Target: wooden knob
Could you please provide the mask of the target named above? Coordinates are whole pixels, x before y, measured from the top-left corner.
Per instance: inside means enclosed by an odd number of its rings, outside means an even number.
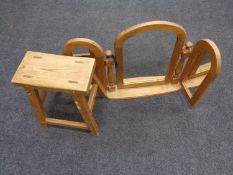
[[[113,54],[111,50],[106,50],[105,53],[106,57],[109,58],[113,57]]]
[[[191,41],[187,41],[185,44],[186,49],[189,49],[193,47],[193,43]]]

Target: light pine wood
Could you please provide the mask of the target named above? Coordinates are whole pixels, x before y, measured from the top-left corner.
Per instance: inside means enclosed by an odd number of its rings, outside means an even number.
[[[220,72],[221,68],[221,56],[219,51],[217,47],[214,42],[208,39],[202,39],[204,40],[199,40],[195,46],[185,67],[183,71],[180,79],[180,83],[183,88],[184,92],[192,106],[195,106],[200,99],[204,94],[217,76]],[[203,56],[208,53],[210,55],[210,59],[211,63],[210,69],[204,79],[200,84],[193,96],[187,86],[187,82],[190,77],[194,77],[195,76],[199,66],[203,57]]]
[[[110,91],[114,91],[115,89],[115,78],[114,78],[115,76],[113,70],[114,65],[115,65],[114,61],[113,57],[114,58],[111,50],[106,50],[105,53],[106,57],[105,62],[107,66],[108,83],[108,90]]]
[[[53,118],[46,118],[45,120],[47,124],[52,125],[56,125],[60,126],[71,127],[75,128],[88,130],[89,129],[86,124],[87,123],[80,122],[76,122],[72,121],[64,120]]]
[[[91,132],[93,134],[97,136],[99,136],[99,129],[94,118],[93,117],[88,105],[85,98],[84,94],[73,94],[73,96],[75,103],[81,114],[83,118],[83,119],[87,125]]]
[[[192,94],[188,87],[186,82],[182,82],[181,85],[181,86],[184,90],[185,95],[190,99],[192,98]]]
[[[93,76],[93,80],[98,86],[100,90],[99,92],[101,96],[105,96],[106,98],[107,94],[107,91],[99,80],[97,76],[94,74]]]
[[[114,75],[112,69],[112,65],[105,58],[105,62],[107,66],[107,69],[104,68],[105,72],[107,85],[107,89],[104,85],[101,76],[93,77],[95,82],[99,85],[99,93],[106,97],[110,99],[121,99],[136,98],[140,98],[144,96],[148,96],[164,94],[176,91],[182,88],[179,82],[179,78],[183,71],[183,68],[187,59],[188,59],[191,53],[193,45],[192,42],[188,41],[185,43],[185,47],[183,50],[183,46],[186,39],[186,33],[183,27],[177,24],[171,22],[165,21],[153,21],[149,22],[143,23],[130,27],[119,34],[115,42],[115,50],[117,66],[116,71],[116,86],[113,82]],[[175,34],[177,38],[171,58],[165,75],[159,76],[144,77],[124,78],[123,55],[123,48],[125,41],[131,37],[135,36],[142,33],[151,31],[166,31],[171,32]],[[198,86],[202,82],[198,81],[203,79],[210,69],[210,63],[202,65],[196,64],[196,66],[193,70],[197,70],[189,76],[190,82],[196,82],[194,83],[188,83],[188,87],[194,87]],[[104,55],[107,57],[114,57],[111,51],[107,50]],[[91,55],[95,57],[92,51],[90,51]],[[81,39],[87,44],[86,39]],[[120,90],[122,89],[129,89],[127,90]],[[78,37],[77,40],[81,40]],[[152,89],[155,89],[154,93]],[[126,95],[128,93],[131,95]]]
[[[167,69],[165,77],[165,81],[166,83],[170,83],[172,79],[172,76],[174,72],[178,59],[186,38],[186,33],[183,27],[175,23],[170,22],[166,21],[150,21],[133,26],[125,30],[119,34],[115,42],[115,50],[117,65],[116,80],[118,89],[121,88],[125,88],[124,79],[124,67],[123,65],[124,61],[123,52],[123,48],[125,41],[131,37],[132,37],[141,33],[155,31],[164,31],[171,32],[175,34],[177,38],[173,52]],[[136,83],[134,87],[137,87]]]
[[[86,92],[88,89],[90,84],[91,78],[94,72],[95,64],[95,59],[91,58],[73,57],[58,55],[36,52],[28,51],[24,57],[12,80],[12,83],[17,85],[24,86],[30,86],[57,90],[71,92],[75,91],[76,92]]]
[[[98,85],[97,84],[93,84],[91,90],[89,97],[88,104],[89,109],[92,113],[93,110],[93,107],[95,102],[95,98],[97,93]]]
[[[115,83],[114,78],[115,80],[113,70],[114,63],[112,59],[108,59],[107,62],[108,77],[108,87],[109,91],[114,91],[115,89]]]
[[[91,58],[74,57],[50,54],[35,52],[28,51],[25,55],[19,67],[14,75],[12,79],[12,83],[20,86],[24,87],[27,93],[30,102],[36,114],[38,121],[42,127],[47,127],[47,124],[51,125],[55,125],[71,127],[90,130],[94,135],[99,135],[99,130],[97,125],[92,115],[92,112],[98,86],[95,84],[92,85],[92,89],[90,93],[90,98],[87,105],[87,102],[84,95],[87,94],[90,88],[95,68],[95,59]],[[63,120],[52,118],[48,118],[43,106],[43,103],[49,91],[62,92],[70,93],[74,97],[74,101],[80,112],[85,122],[86,123]]]
[[[154,96],[166,94],[178,91],[182,88],[180,84],[178,83],[172,83],[166,84],[164,80],[165,80],[165,76],[153,76],[149,77],[142,77],[130,78],[124,79],[125,83],[125,84],[129,88],[121,89],[116,88],[116,90],[112,92],[106,91],[102,88],[105,95],[108,99],[114,99],[112,100],[122,99],[141,98],[150,96]],[[188,80],[187,81],[187,87],[191,88],[199,86],[202,82],[208,72],[210,68],[210,63],[205,63],[207,64],[200,65],[195,75],[194,75]],[[138,82],[137,87],[133,87],[136,86],[130,87],[130,83]],[[95,76],[93,80],[96,80]]]
[[[189,41],[188,40],[185,44],[185,48],[182,50],[181,54],[180,58],[181,57],[179,61],[175,70],[174,79],[177,79],[178,80],[180,75],[182,71],[187,58],[188,58],[191,53],[191,50],[193,46],[193,43]]]
[[[104,88],[107,89],[107,82],[105,66],[104,62],[105,56],[104,52],[100,45],[94,41],[86,38],[73,38],[66,42],[64,46],[64,55],[68,55],[69,56],[73,55],[74,49],[79,48],[88,48],[90,52],[91,57],[94,57],[96,60],[97,67],[96,72],[97,75]]]
[[[40,94],[41,103],[43,104],[44,103],[46,98],[48,94],[48,92],[43,90],[40,90],[39,94]]]
[[[132,88],[128,88],[120,89],[116,88],[116,90],[112,92],[108,91],[104,92],[106,93],[106,97],[112,100],[126,99],[141,98],[152,96],[156,96],[170,93],[178,91],[181,89],[181,85],[178,83],[172,84],[174,83],[164,83],[166,84],[152,85],[147,86]],[[205,75],[194,78],[190,79],[192,80],[187,80],[187,86],[190,87],[195,87],[199,86],[205,77]]]
[[[165,76],[149,76],[147,77],[140,77],[128,78],[124,79],[124,88],[130,88],[143,87],[155,85],[160,85],[165,84]]]
[[[101,84],[98,80],[98,78],[94,75],[93,77],[95,82],[98,84],[102,91],[108,99],[114,100],[121,99],[143,98],[144,97],[161,95],[170,93],[175,92],[181,89],[182,88],[180,84],[178,83],[172,83],[166,84],[165,81],[165,76],[160,76],[142,77],[130,78],[124,79],[125,83],[125,84],[127,88],[122,89],[118,89],[117,86],[114,91],[108,91],[103,88],[103,86],[101,89]],[[210,68],[210,63],[206,63],[206,64],[200,66],[197,71],[195,75],[187,81],[187,85],[190,89],[191,88],[199,86],[205,77]],[[137,83],[137,87],[135,87],[135,82]],[[131,83],[133,84],[133,87],[130,87]]]
[[[57,125],[78,128],[88,130],[93,134],[99,136],[99,128],[92,114],[97,92],[100,95],[112,100],[125,99],[140,98],[171,93],[182,89],[187,97],[192,106],[196,105],[220,72],[221,68],[221,56],[217,47],[214,42],[208,39],[203,39],[199,41],[194,45],[189,41],[184,45],[186,38],[186,33],[183,27],[177,24],[166,21],[152,21],[133,26],[125,30],[119,34],[115,42],[115,47],[116,61],[112,52],[108,49],[105,53],[99,44],[92,40],[84,38],[74,38],[65,43],[64,48],[64,55],[58,55],[28,51],[25,55],[21,63],[11,81],[14,84],[25,88],[28,98],[36,114],[38,121],[42,127],[47,127],[47,125]],[[175,33],[177,40],[165,75],[128,78],[124,78],[124,65],[123,48],[124,44],[129,38],[145,32],[150,32],[152,31],[163,31]],[[84,122],[77,122],[53,118],[49,118],[44,109],[43,104],[49,91],[62,92],[69,93],[73,98],[75,104],[80,112]],[[85,48],[89,49],[89,53],[73,54],[75,48]],[[210,54],[210,62],[202,65],[200,65],[205,54]],[[196,92],[193,95],[189,89],[197,86]],[[115,83],[114,66],[116,66],[116,81]],[[87,102],[86,95],[90,95]],[[95,70],[95,63],[97,66]]]
[[[203,64],[198,67],[195,74],[189,76],[189,79],[204,75],[207,75],[211,67],[211,63],[209,62],[204,64]]]
[[[43,107],[39,94],[38,90],[31,88],[28,87],[26,88],[25,89],[28,96],[28,98],[31,103],[33,109],[36,114],[38,121],[42,127],[47,127],[46,121],[45,120],[47,116],[47,115]]]
[[[77,54],[72,54],[72,56],[77,57],[89,57],[90,58],[91,57],[90,53],[81,53]]]

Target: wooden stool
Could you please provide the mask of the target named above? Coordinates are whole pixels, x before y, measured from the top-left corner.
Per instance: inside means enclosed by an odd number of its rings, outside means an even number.
[[[97,79],[94,74],[95,66],[95,59],[91,58],[87,58],[66,56],[50,54],[28,51],[24,57],[13,78],[11,82],[16,85],[24,87],[27,93],[28,97],[35,112],[39,122],[42,127],[47,127],[48,124],[52,125],[56,125],[72,127],[90,130],[92,134],[99,135],[99,130],[95,120],[92,115],[92,111],[98,87],[98,84],[92,84],[93,78]],[[49,118],[44,110],[43,103],[46,97],[48,91],[62,92],[69,93],[73,96],[74,101],[82,116],[84,122],[77,122],[52,118]],[[90,93],[88,103],[85,97],[86,93]]]

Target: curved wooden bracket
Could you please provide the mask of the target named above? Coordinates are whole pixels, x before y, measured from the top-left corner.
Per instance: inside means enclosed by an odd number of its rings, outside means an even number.
[[[164,31],[171,32],[175,34],[177,38],[175,45],[166,73],[164,83],[168,83],[172,80],[172,76],[173,74],[179,58],[180,53],[184,44],[186,38],[186,34],[185,29],[181,26],[175,23],[166,21],[149,21],[151,22],[147,22],[136,25],[129,28],[120,33],[115,41],[115,54],[117,63],[117,67],[116,78],[118,88],[124,88],[128,87],[124,85],[124,80],[123,51],[123,46],[126,40],[132,37],[141,33],[153,31]],[[138,85],[136,81],[135,86],[136,88]]]
[[[98,78],[102,84],[105,89],[107,89],[107,83],[105,66],[104,61],[105,56],[104,52],[102,48],[99,44],[92,40],[85,38],[74,38],[67,41],[64,46],[64,50],[63,54],[68,56],[72,56],[75,48],[88,48],[90,51],[92,56],[92,53],[96,59],[97,67],[96,69]]]
[[[221,56],[218,48],[213,41],[212,41],[208,39],[203,39],[198,41],[194,48],[186,65],[181,75],[180,79],[180,83],[191,105],[194,106],[198,101],[204,94],[208,88],[209,87],[220,72],[221,68]],[[210,56],[211,62],[211,66],[206,76],[194,94],[195,95],[192,95],[186,84],[186,80],[187,80],[196,76],[195,75],[205,54],[209,54]]]

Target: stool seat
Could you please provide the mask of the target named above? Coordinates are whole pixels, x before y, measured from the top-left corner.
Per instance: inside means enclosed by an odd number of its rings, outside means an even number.
[[[28,51],[25,55],[14,76],[11,83],[22,86],[30,86],[44,88],[52,90],[66,91],[71,92],[75,91],[78,92],[87,92],[89,88],[95,67],[95,59],[91,58],[75,57],[59,55],[50,54],[37,52]]]

